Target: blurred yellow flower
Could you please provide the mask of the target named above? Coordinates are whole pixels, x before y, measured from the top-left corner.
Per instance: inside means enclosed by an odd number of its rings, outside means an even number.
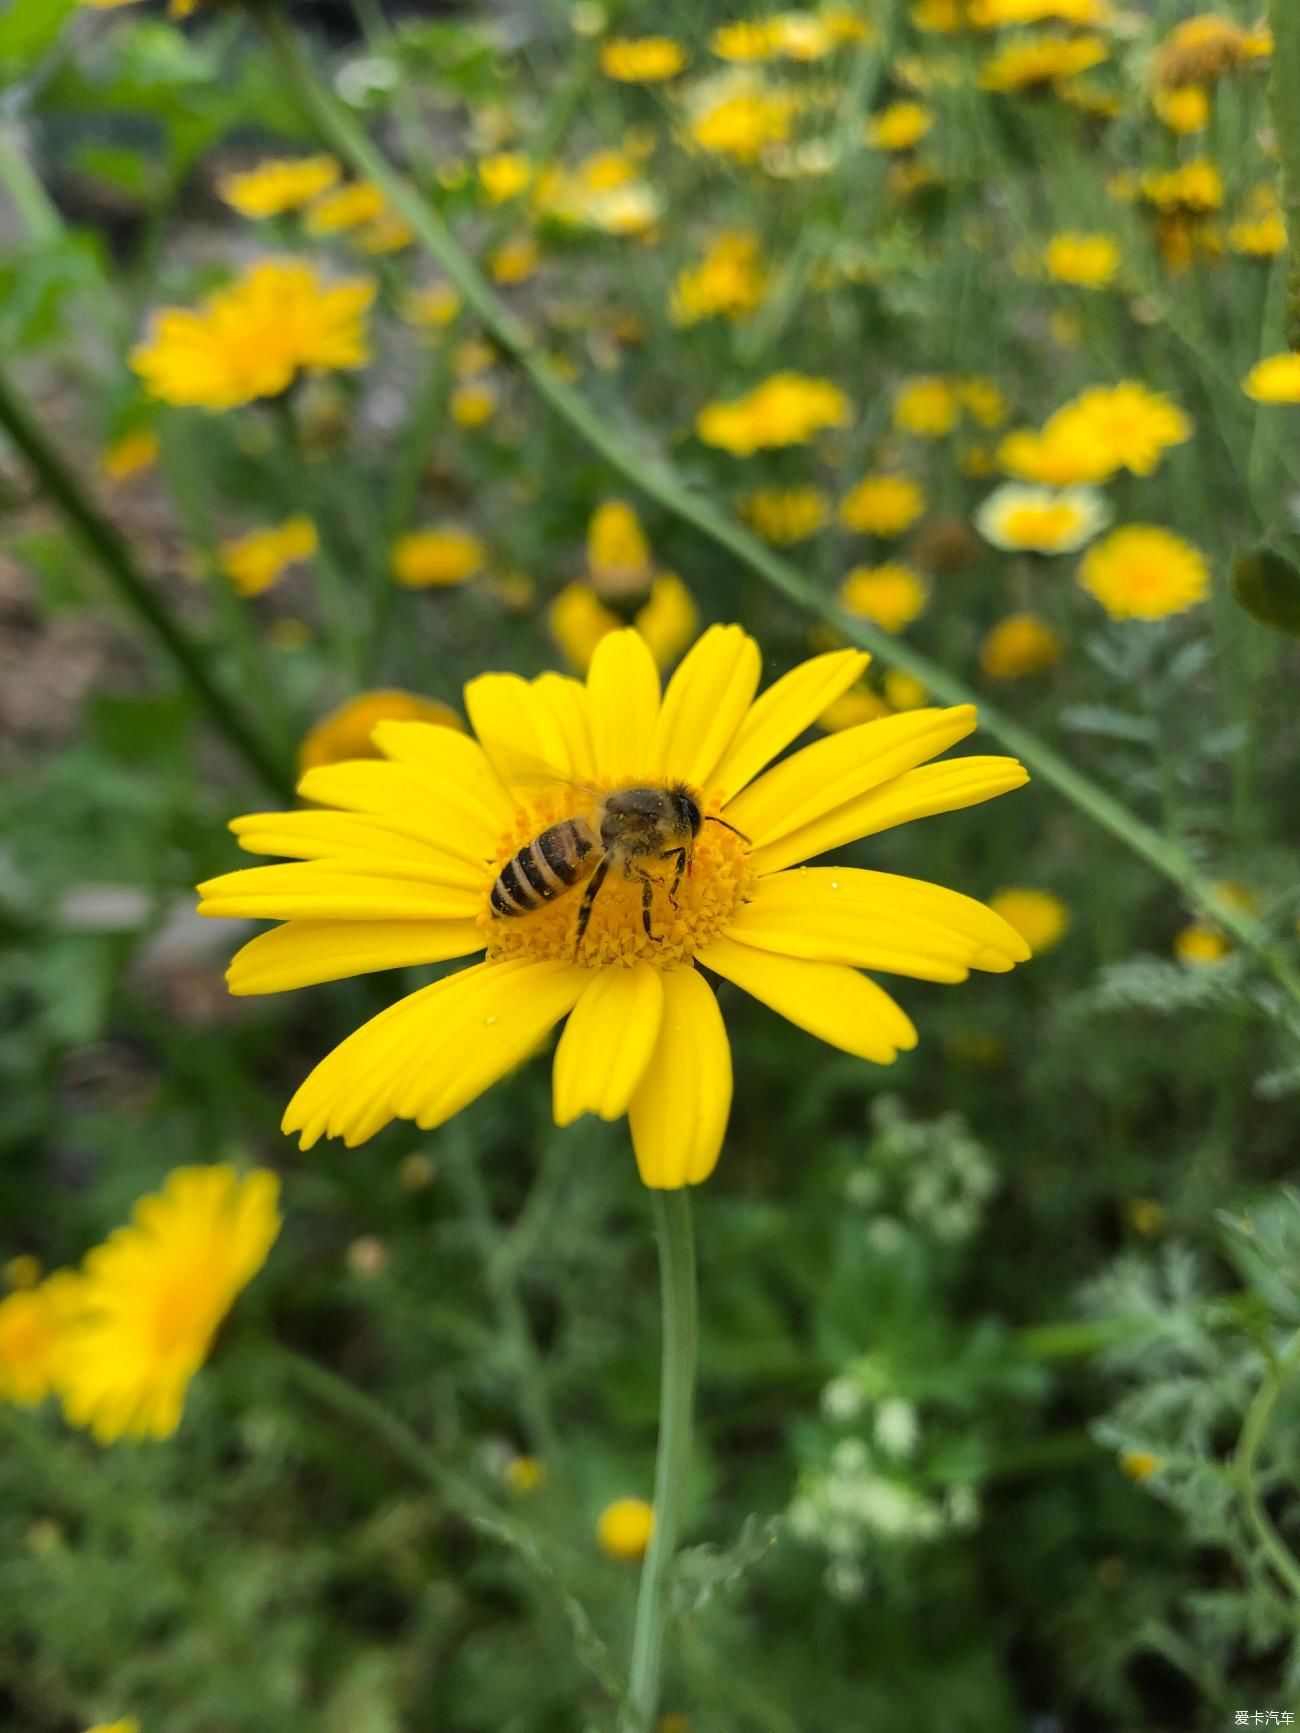
[[[1193,159],[1172,170],[1150,172],[1141,176],[1139,187],[1142,197],[1164,214],[1203,216],[1214,213],[1222,207],[1224,196],[1222,176],[1216,165],[1207,159]]]
[[[1007,418],[1008,408],[1002,392],[992,380],[979,376],[972,376],[956,380],[954,387],[958,405],[983,428],[991,430],[1001,426]]]
[[[1300,353],[1289,351],[1262,359],[1252,368],[1243,383],[1243,389],[1248,396],[1261,403],[1272,404],[1300,403]]]
[[[1026,429],[1015,430],[1004,437],[997,448],[997,463],[1003,471],[1018,478],[1051,487],[1062,487],[1108,480],[1119,466],[1103,443],[1100,432],[1085,418],[1057,413],[1039,433]]]
[[[547,1477],[546,1464],[534,1456],[521,1455],[513,1458],[507,1463],[503,1472],[505,1480],[511,1491],[520,1496],[526,1496],[540,1489]]]
[[[862,684],[853,688],[834,701],[817,718],[817,726],[828,732],[839,732],[891,714],[890,705],[879,695]]]
[[[210,295],[197,310],[166,308],[155,315],[150,339],[133,349],[129,361],[152,395],[176,406],[198,407],[217,412],[283,393],[300,373],[360,367],[369,362],[365,318],[377,288],[368,278],[328,284],[311,263],[276,258],[252,265],[237,282]]]
[[[57,1375],[67,1322],[78,1301],[78,1278],[72,1272],[58,1271],[36,1286],[21,1288],[0,1301],[0,1399],[21,1406],[36,1406],[57,1387]]]
[[[153,467],[157,461],[161,448],[159,436],[153,428],[140,427],[124,433],[108,443],[100,454],[99,471],[111,483],[119,483],[134,475]]]
[[[140,1733],[140,1724],[137,1718],[133,1716],[129,1716],[112,1723],[99,1723],[87,1730],[87,1733]],[[102,4],[102,0],[82,0],[87,4]],[[133,3],[133,0],[123,0],[123,3]]]
[[[681,579],[671,572],[657,574],[652,583],[648,598],[634,616],[633,625],[647,644],[656,663],[662,669],[673,663],[692,641],[698,631],[698,614],[693,597]]]
[[[639,38],[608,38],[601,46],[599,58],[602,72],[612,79],[624,82],[650,83],[668,80],[680,73],[687,63],[687,56],[680,43],[668,37],[650,36]]]
[[[1135,1448],[1127,1448],[1121,1451],[1119,1459],[1122,1472],[1131,1479],[1140,1482],[1147,1480],[1164,1466],[1163,1459],[1153,1452]]]
[[[1075,286],[1099,290],[1109,285],[1115,276],[1120,262],[1120,249],[1114,237],[1106,234],[1087,234],[1076,232],[1062,232],[1052,237],[1045,251],[1044,260],[1049,276],[1058,281]]]
[[[1025,39],[1007,46],[986,59],[981,69],[979,83],[984,90],[1003,93],[1033,92],[1056,86],[1104,62],[1110,54],[1106,43],[1094,35],[1072,38],[1044,36]]]
[[[357,181],[327,193],[316,200],[307,212],[304,221],[306,232],[316,236],[325,236],[344,232],[375,221],[388,212],[386,196],[374,182]]]
[[[828,505],[825,495],[815,487],[760,490],[749,495],[741,502],[741,513],[761,537],[777,546],[790,546],[815,534],[826,524]]]
[[[411,291],[401,304],[401,316],[409,323],[424,329],[440,329],[452,323],[459,314],[462,304],[460,294],[447,282],[437,282]]]
[[[489,203],[496,204],[506,202],[521,195],[529,188],[534,176],[534,167],[530,159],[520,153],[502,152],[481,159],[477,166],[479,184]]]
[[[449,705],[398,689],[380,689],[359,694],[315,723],[299,745],[298,760],[300,775],[320,766],[382,756],[372,737],[380,723],[392,721],[417,721],[464,732],[464,722]]]
[[[1207,923],[1193,922],[1181,929],[1175,936],[1173,943],[1174,954],[1180,962],[1195,966],[1212,966],[1223,962],[1231,951],[1230,941],[1219,929]]]
[[[969,20],[976,28],[987,30],[1008,26],[1029,25],[1052,21],[1087,27],[1105,25],[1113,20],[1114,15],[1110,0],[969,0]]]
[[[67,1324],[58,1366],[58,1383],[66,1417],[72,1424],[89,1428],[101,1444],[125,1437],[168,1437],[178,1426],[188,1385],[206,1358],[216,1332],[238,1294],[262,1267],[279,1230],[278,1178],[266,1169],[243,1175],[224,1165],[174,1169],[161,1191],[137,1202],[131,1221],[87,1255],[79,1272],[76,1311]]]
[[[898,669],[890,669],[884,675],[882,685],[885,700],[894,711],[901,713],[920,709],[928,703],[929,694],[926,688],[915,676]]]
[[[980,663],[985,674],[991,679],[1011,679],[1027,677],[1045,671],[1059,663],[1064,653],[1064,646],[1058,634],[1039,616],[1028,610],[1007,616],[990,629],[983,639],[980,650]]]
[[[696,431],[702,442],[744,457],[760,450],[806,443],[818,430],[845,425],[850,419],[850,404],[842,391],[829,381],[789,372],[774,374],[740,399],[706,405],[697,416]]]
[[[790,92],[765,89],[757,85],[743,85],[736,87],[729,86],[696,103],[688,127],[689,137],[702,149],[742,163],[756,163],[766,146],[785,142],[790,137],[794,116],[794,103]]]
[[[449,412],[454,423],[462,428],[471,429],[484,425],[494,414],[498,404],[498,397],[495,388],[485,380],[472,380],[458,386],[452,393],[449,403]]]
[[[623,620],[585,583],[571,583],[558,593],[548,611],[548,622],[553,638],[575,673],[586,674],[600,640],[624,626]],[[697,632],[698,615],[691,593],[674,573],[662,573],[653,578],[647,598],[634,617],[634,627],[645,640],[657,665],[662,669],[675,660]]]
[[[6,1287],[13,1289],[34,1288],[41,1279],[43,1267],[40,1260],[32,1254],[17,1254],[4,1262],[0,1269],[0,1277]]]
[[[735,319],[757,307],[766,287],[766,274],[761,261],[758,237],[752,231],[730,230],[719,233],[711,242],[699,265],[685,267],[679,272],[672,290],[671,311],[675,324],[689,326],[716,315]]]
[[[597,1542],[607,1556],[620,1561],[636,1561],[643,1557],[649,1543],[654,1524],[653,1508],[645,1499],[626,1497],[611,1502],[600,1514],[597,1525]]]
[[[1205,129],[1210,119],[1209,94],[1203,86],[1191,84],[1171,89],[1157,89],[1153,98],[1153,107],[1158,117],[1171,131],[1180,136],[1187,136]]]
[[[1226,239],[1229,249],[1243,255],[1260,258],[1271,258],[1283,252],[1287,244],[1287,227],[1279,209],[1265,209],[1246,217],[1229,226]]]
[[[1257,51],[1260,44],[1252,42],[1249,35],[1233,22],[1214,14],[1204,14],[1181,21],[1166,37],[1155,57],[1154,70],[1157,83],[1167,87],[1207,84],[1220,77]]]
[[[586,550],[588,571],[594,588],[602,596],[610,598],[643,592],[649,585],[653,570],[650,547],[637,512],[631,505],[621,499],[607,499],[598,505],[588,524]]]
[[[966,7],[966,0],[916,0],[909,11],[909,19],[913,26],[922,32],[940,34],[954,34],[969,22]]]
[[[1050,892],[1031,887],[1012,887],[1000,891],[989,899],[989,905],[1023,937],[1035,955],[1040,955],[1057,945],[1068,929],[1070,918],[1066,905]]]
[[[1053,489],[1007,482],[990,494],[975,514],[975,523],[982,536],[994,546],[1009,551],[1029,551],[1047,555],[1075,551],[1100,531],[1110,519],[1111,511],[1103,496],[1088,486]]]
[[[923,515],[926,507],[925,495],[919,484],[908,476],[874,471],[864,477],[839,503],[839,520],[846,528],[859,533],[891,538],[901,535]]]
[[[866,126],[867,141],[872,148],[889,152],[899,152],[912,149],[931,129],[935,120],[932,111],[920,103],[899,100],[868,119]]]
[[[894,390],[892,416],[894,428],[925,438],[936,439],[944,437],[956,428],[961,406],[958,390],[954,382],[940,376],[919,376],[904,381]]]
[[[457,585],[471,580],[482,571],[486,561],[486,550],[477,536],[459,526],[441,526],[412,531],[399,538],[392,547],[392,562],[394,577],[399,584],[408,588],[441,587]]]
[[[1112,619],[1156,620],[1183,611],[1203,601],[1209,589],[1210,572],[1203,554],[1193,544],[1165,529],[1146,525],[1130,525],[1116,529],[1090,549],[1079,566],[1079,580],[1083,588],[1098,600]]]
[[[238,538],[222,542],[218,549],[221,568],[236,590],[244,597],[254,597],[264,592],[280,579],[289,566],[311,558],[317,552],[318,538],[314,524],[305,516],[297,515],[274,527],[250,532]]]
[[[1128,1204],[1125,1212],[1134,1230],[1145,1238],[1156,1238],[1164,1231],[1167,1221],[1167,1212],[1164,1205],[1156,1198],[1133,1198]]]
[[[1151,391],[1139,381],[1125,380],[1112,387],[1098,386],[1085,391],[1055,414],[1044,428],[1045,438],[1063,437],[1069,432],[1077,432],[1085,443],[1091,439],[1104,454],[1114,469],[1125,468],[1138,477],[1154,474],[1168,448],[1184,443],[1192,437],[1193,424],[1184,411],[1163,394]]]
[[[493,280],[504,287],[525,282],[536,272],[540,259],[540,250],[536,240],[529,236],[518,236],[507,241],[492,251],[488,259],[489,270]]]
[[[250,170],[223,175],[217,182],[218,195],[235,210],[246,217],[257,220],[278,216],[308,204],[336,183],[341,173],[340,164],[330,155],[317,155],[308,158],[266,160]]]
[[[860,566],[850,571],[838,590],[838,602],[846,612],[872,621],[891,634],[901,631],[924,611],[928,601],[928,589],[919,574],[901,563],[887,563],[878,567]]]
[[[771,57],[775,51],[774,37],[767,22],[739,20],[716,27],[710,39],[710,50],[720,58],[730,61],[745,63],[760,61]]]

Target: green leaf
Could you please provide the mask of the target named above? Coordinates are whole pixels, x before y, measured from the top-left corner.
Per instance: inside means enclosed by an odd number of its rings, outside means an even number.
[[[1300,638],[1300,572],[1291,559],[1272,548],[1262,546],[1238,554],[1232,566],[1230,582],[1233,595],[1242,608],[1260,623],[1276,631]]]
[[[52,45],[78,0],[9,0],[0,17],[0,66],[9,80],[29,69]]]

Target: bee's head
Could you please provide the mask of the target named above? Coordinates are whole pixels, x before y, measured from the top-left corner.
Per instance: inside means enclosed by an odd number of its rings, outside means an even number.
[[[674,815],[682,832],[688,834],[693,839],[698,835],[701,828],[702,818],[700,807],[694,794],[686,785],[678,783],[667,790],[671,802]]]

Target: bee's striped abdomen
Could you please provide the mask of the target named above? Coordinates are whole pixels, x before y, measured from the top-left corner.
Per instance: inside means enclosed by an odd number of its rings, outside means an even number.
[[[518,852],[504,867],[494,883],[490,897],[491,908],[497,916],[510,917],[531,911],[556,898],[590,875],[596,844],[579,823],[571,819],[549,827]]]

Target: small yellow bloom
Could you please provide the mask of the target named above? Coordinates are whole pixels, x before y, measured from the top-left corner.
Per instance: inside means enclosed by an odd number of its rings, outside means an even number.
[[[796,488],[760,490],[746,497],[741,504],[742,514],[761,537],[777,546],[790,546],[818,533],[827,520],[828,508],[825,495],[813,486]]]
[[[1102,480],[1122,467],[1143,478],[1155,472],[1168,448],[1188,441],[1194,426],[1183,410],[1163,394],[1153,392],[1139,382],[1129,380],[1110,387],[1092,387],[1058,410],[1045,425],[1038,448],[1039,461],[1045,464],[1055,459],[1062,463],[1061,480],[1070,457],[1081,466],[1074,479]],[[1086,467],[1095,461],[1105,466],[1093,472]],[[1008,468],[1006,448],[999,455]]]
[[[289,259],[271,259],[252,266],[235,283],[210,295],[197,310],[165,308],[155,316],[151,338],[132,352],[130,362],[153,396],[174,405],[220,412],[285,391],[300,373],[361,367],[369,360],[364,317],[376,293],[376,284],[361,278],[327,285],[312,264]]]
[[[1006,482],[982,503],[974,519],[980,534],[994,546],[1005,550],[1057,554],[1075,551],[1107,525],[1111,514],[1107,502],[1096,490],[1086,487],[1052,489]]]
[[[1209,94],[1203,86],[1193,84],[1171,89],[1157,89],[1153,99],[1153,106],[1158,117],[1169,130],[1180,136],[1187,136],[1204,130],[1210,119]]]
[[[507,241],[493,251],[489,260],[489,269],[494,281],[505,286],[518,284],[527,280],[534,274],[540,261],[540,250],[537,243],[532,237],[520,236]]]
[[[698,630],[698,612],[692,595],[680,578],[673,573],[663,572],[655,577],[646,601],[634,616],[634,627],[647,644],[658,666],[662,669],[673,663],[693,640]]]
[[[534,176],[534,167],[529,158],[518,153],[502,152],[483,158],[477,168],[479,183],[488,202],[495,205],[506,202],[521,195],[529,188]]]
[[[743,398],[706,405],[697,416],[696,431],[702,441],[740,456],[752,455],[755,451],[805,443],[820,429],[845,425],[850,417],[850,405],[842,390],[828,381],[788,372],[771,376]]]
[[[129,1716],[112,1723],[99,1723],[87,1730],[87,1733],[140,1733],[140,1723],[136,1717]],[[87,4],[103,4],[103,0],[82,0]],[[114,3],[134,3],[134,0],[114,0]]]
[[[392,548],[392,563],[395,580],[406,588],[445,587],[468,582],[481,572],[486,562],[486,552],[480,538],[456,525],[413,530],[399,538]]]
[[[661,82],[673,78],[683,70],[688,60],[682,45],[669,37],[650,36],[641,38],[608,38],[600,48],[600,67],[607,77],[622,82],[645,83]]]
[[[76,1311],[67,1324],[57,1374],[65,1415],[72,1424],[89,1428],[101,1444],[125,1437],[168,1437],[178,1426],[188,1385],[207,1357],[216,1332],[238,1294],[260,1270],[279,1231],[278,1179],[265,1169],[242,1176],[225,1164],[173,1170],[162,1191],[139,1200],[130,1222],[87,1256],[79,1273]]]
[[[1204,555],[1192,544],[1165,529],[1144,525],[1129,525],[1113,531],[1089,550],[1078,568],[1080,585],[1100,602],[1112,619],[1156,620],[1183,611],[1201,602],[1209,591],[1210,575]]]
[[[672,292],[671,311],[674,322],[681,326],[691,326],[709,317],[724,316],[734,320],[753,310],[762,298],[766,284],[766,274],[761,262],[758,237],[750,231],[730,230],[719,233],[710,244],[702,261],[696,266],[684,267],[677,276]]]
[[[1085,418],[1058,413],[1038,433],[1028,429],[1014,430],[1000,442],[996,454],[999,467],[1008,474],[1049,487],[1065,487],[1108,480],[1119,466],[1103,443],[1099,431]]]
[[[1062,659],[1064,646],[1058,634],[1035,613],[1024,611],[1007,616],[990,629],[981,643],[980,662],[984,673],[991,679],[1011,679],[1027,677],[1050,669]]]
[[[355,231],[352,238],[362,251],[373,256],[384,255],[398,251],[410,245],[414,238],[414,232],[406,220],[393,211],[385,211],[371,223],[365,225]]]
[[[485,380],[473,380],[458,386],[452,393],[449,404],[449,412],[454,423],[462,428],[471,429],[484,425],[494,414],[498,405],[498,396],[494,387]]]
[[[1127,1448],[1120,1452],[1120,1466],[1124,1474],[1136,1481],[1141,1482],[1147,1480],[1163,1466],[1163,1459],[1153,1452],[1134,1448]]]
[[[1111,235],[1064,232],[1053,237],[1047,247],[1044,260],[1049,276],[1063,283],[1094,290],[1103,289],[1111,283],[1117,271],[1120,260],[1119,246]]]
[[[324,236],[345,232],[375,222],[389,211],[387,201],[381,189],[374,182],[360,181],[342,187],[317,199],[308,211],[304,221],[305,230],[311,235]]]
[[[1001,391],[992,380],[977,375],[957,380],[954,387],[959,406],[983,428],[993,430],[1004,424],[1008,415],[1007,403]]]
[[[141,427],[130,431],[113,440],[104,448],[99,461],[100,472],[109,482],[119,483],[138,473],[152,468],[157,461],[161,449],[159,437],[154,429]]]
[[[618,614],[604,604],[588,584],[573,582],[565,586],[555,597],[548,608],[547,619],[549,630],[569,666],[579,674],[585,673],[601,640],[622,625]]]
[[[838,517],[845,527],[858,533],[893,538],[903,534],[923,515],[926,505],[924,492],[917,482],[906,476],[881,472],[868,474],[841,500]]]
[[[765,60],[775,53],[774,37],[766,21],[749,21],[739,20],[719,26],[710,38],[710,49],[718,57],[732,62],[749,63]]]
[[[633,507],[623,500],[609,499],[602,502],[593,513],[588,526],[586,550],[588,568],[594,589],[602,596],[609,598],[642,592],[648,587],[653,571],[650,547],[638,515]]]
[[[930,131],[934,122],[933,112],[920,103],[901,101],[889,105],[866,123],[867,141],[872,148],[888,152],[901,152],[914,148]]]
[[[1038,92],[1060,84],[1104,62],[1109,56],[1107,45],[1095,35],[1070,38],[1044,36],[1026,39],[1008,46],[985,60],[980,75],[980,85],[985,90],[1003,93]]]
[[[884,697],[893,711],[901,713],[920,709],[929,703],[929,694],[926,688],[915,676],[898,669],[891,669],[884,675],[882,683]]]
[[[359,694],[315,723],[304,738],[297,753],[300,775],[324,765],[381,757],[372,737],[380,723],[416,721],[464,732],[464,724],[456,712],[446,704],[397,689],[380,689]]]
[[[57,1385],[57,1372],[63,1348],[67,1321],[78,1300],[78,1279],[72,1272],[58,1271],[34,1287],[19,1288],[0,1302],[0,1399],[23,1407],[38,1405]]]
[[[1157,1238],[1164,1231],[1167,1220],[1167,1212],[1163,1204],[1154,1198],[1137,1198],[1129,1201],[1125,1212],[1134,1230],[1145,1238]]]
[[[645,1499],[626,1497],[614,1501],[601,1512],[597,1525],[597,1540],[601,1550],[611,1558],[621,1561],[636,1561],[643,1557],[649,1544],[654,1524],[653,1507]]]
[[[916,0],[909,11],[909,19],[913,26],[922,32],[938,34],[956,34],[968,21],[964,0]]]
[[[1280,211],[1272,210],[1239,221],[1231,225],[1227,232],[1227,244],[1230,250],[1243,255],[1260,258],[1272,258],[1284,251],[1287,244],[1287,227]]]
[[[1169,171],[1153,171],[1142,176],[1139,185],[1142,197],[1164,214],[1200,217],[1211,215],[1222,207],[1224,199],[1223,181],[1217,166],[1206,159],[1195,159]]]
[[[939,376],[919,376],[904,381],[894,390],[892,420],[896,429],[929,439],[943,438],[957,426],[961,404],[954,382]]]
[[[277,216],[304,206],[333,186],[342,174],[339,163],[330,155],[319,155],[306,158],[267,160],[251,170],[221,176],[217,184],[218,195],[241,215],[256,220]]]
[[[1300,403],[1300,352],[1285,352],[1266,358],[1255,365],[1242,383],[1247,396],[1260,403],[1273,404]]]
[[[1214,966],[1224,961],[1231,951],[1230,940],[1216,927],[1200,921],[1188,924],[1176,934],[1173,944],[1174,953],[1179,961],[1194,966]]]
[[[505,1465],[504,1478],[511,1491],[520,1496],[526,1496],[540,1489],[548,1477],[545,1463],[533,1456],[521,1455],[513,1458]]]
[[[1169,88],[1210,83],[1231,70],[1251,52],[1246,32],[1230,21],[1213,14],[1204,14],[1183,21],[1170,32],[1156,56],[1155,75],[1158,83]]]
[[[1002,890],[989,899],[989,905],[1023,937],[1035,955],[1040,955],[1058,944],[1069,927],[1069,911],[1061,900],[1049,892],[1029,887],[1016,887]]]
[[[449,283],[439,282],[412,291],[402,303],[401,314],[407,322],[423,329],[441,329],[452,323],[459,314],[462,304],[460,295]]]
[[[689,123],[689,136],[701,149],[746,164],[756,163],[766,147],[783,143],[789,139],[794,119],[794,103],[790,92],[767,90],[757,85],[722,89],[710,100],[698,104]]]
[[[853,688],[834,701],[817,718],[817,725],[827,732],[837,732],[857,727],[866,722],[877,720],[890,714],[890,707],[883,697],[863,685]]]
[[[255,531],[220,544],[219,553],[221,568],[239,593],[245,597],[254,597],[264,592],[277,582],[291,565],[311,558],[317,552],[318,538],[314,524],[305,516],[297,515],[272,528]]]
[[[901,631],[924,611],[928,601],[928,590],[920,576],[909,567],[898,563],[888,563],[877,567],[860,566],[851,570],[839,588],[838,600],[846,612],[873,621],[891,634]]]

